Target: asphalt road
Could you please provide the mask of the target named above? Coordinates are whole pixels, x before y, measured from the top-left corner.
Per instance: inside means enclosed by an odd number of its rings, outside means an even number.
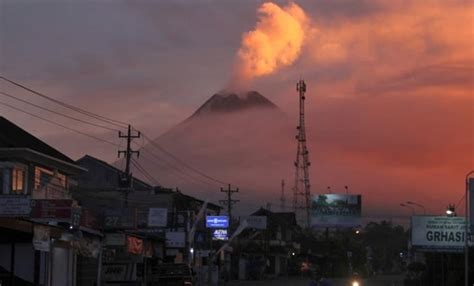
[[[228,286],[268,286],[305,286],[309,285],[309,279],[293,278],[288,279],[281,279],[258,281],[241,281],[229,282],[223,285]],[[360,286],[403,286],[402,276],[381,276],[363,280],[362,279]],[[350,281],[347,279],[332,279],[333,286],[350,286]]]

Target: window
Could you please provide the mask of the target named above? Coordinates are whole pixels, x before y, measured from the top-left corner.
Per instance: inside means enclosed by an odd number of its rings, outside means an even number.
[[[21,194],[25,193],[24,183],[25,181],[25,171],[21,169],[15,168],[12,169],[11,193],[14,194]]]
[[[0,166],[0,194],[27,194],[26,177],[26,167],[19,166],[15,165],[5,164]]]

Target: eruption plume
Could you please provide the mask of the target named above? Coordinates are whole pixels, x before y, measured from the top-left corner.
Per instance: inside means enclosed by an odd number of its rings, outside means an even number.
[[[283,67],[291,65],[299,56],[305,39],[305,30],[307,25],[308,19],[304,11],[296,3],[291,3],[284,7],[281,7],[273,3],[268,2],[261,5],[258,10],[259,18],[255,28],[251,31],[245,33],[242,37],[241,47],[238,51],[236,68],[233,81],[247,81],[253,78],[270,74]]]

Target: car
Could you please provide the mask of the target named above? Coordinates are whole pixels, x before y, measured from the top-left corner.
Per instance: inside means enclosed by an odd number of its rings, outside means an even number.
[[[151,286],[193,286],[194,274],[192,268],[186,264],[161,264],[153,269],[148,285]]]

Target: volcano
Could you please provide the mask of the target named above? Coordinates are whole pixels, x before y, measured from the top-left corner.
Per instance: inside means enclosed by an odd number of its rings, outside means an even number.
[[[261,108],[278,109],[278,107],[272,102],[256,91],[251,91],[236,93],[238,92],[227,91],[223,91],[215,94],[204,103],[192,116],[196,116],[208,114],[221,113],[241,111],[243,110],[255,108]]]
[[[273,196],[279,192],[280,180],[291,173],[294,151],[287,146],[293,146],[294,126],[290,124],[289,119],[280,108],[257,91],[237,92],[224,91],[214,94],[188,118],[143,147],[140,158],[140,164],[162,184],[168,187],[178,187],[187,193],[201,197],[207,197],[214,201],[220,200],[220,185],[194,172],[159,150],[155,145],[159,145],[188,165],[219,180],[237,185],[242,190],[239,199],[244,201],[246,197],[252,196],[252,201],[262,201],[254,197]],[[162,160],[149,156],[150,151],[160,156]],[[139,174],[139,170],[134,170],[134,174]]]

